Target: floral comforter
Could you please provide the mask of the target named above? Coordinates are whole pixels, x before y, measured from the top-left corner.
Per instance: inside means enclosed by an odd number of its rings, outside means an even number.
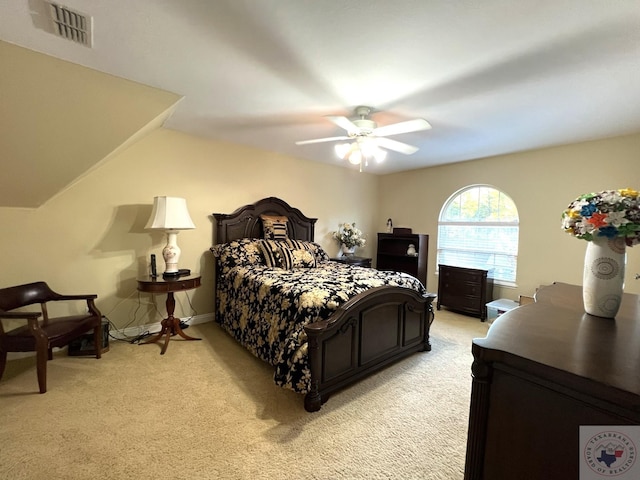
[[[427,293],[420,281],[409,275],[396,272],[386,272],[328,261],[328,257],[322,251],[314,268],[294,268],[288,269],[268,267],[259,261],[249,262],[228,262],[217,280],[216,311],[216,321],[240,343],[255,355],[275,367],[274,379],[276,384],[300,393],[307,393],[310,388],[310,372],[307,360],[307,339],[304,326],[315,321],[327,318],[342,304],[350,298],[368,289],[383,285],[392,285],[414,289],[422,294]]]

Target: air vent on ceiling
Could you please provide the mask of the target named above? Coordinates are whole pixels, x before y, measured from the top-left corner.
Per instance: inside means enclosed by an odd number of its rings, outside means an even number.
[[[54,3],[49,2],[51,15],[53,22],[54,33],[61,37],[89,47],[92,47],[92,25],[93,21],[92,17],[64,6]]]

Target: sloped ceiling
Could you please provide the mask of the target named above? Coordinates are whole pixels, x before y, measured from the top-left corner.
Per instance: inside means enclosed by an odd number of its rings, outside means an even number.
[[[37,207],[72,183],[150,125],[161,125],[169,115],[180,96],[106,74],[0,41],[1,74],[0,79],[1,104],[0,113],[0,155],[3,173],[0,183],[0,206],[21,207]]]
[[[0,185],[0,205],[37,206],[78,175],[95,165],[146,127],[158,124],[195,135],[244,144],[301,158],[355,168],[336,159],[331,143],[296,145],[295,141],[345,134],[323,115],[350,115],[356,105],[371,105],[378,125],[424,117],[434,127],[429,131],[399,135],[393,138],[420,147],[417,153],[408,156],[391,153],[383,164],[369,164],[368,172],[381,174],[480,158],[488,156],[632,133],[640,131],[640,2],[636,0],[597,1],[593,0],[456,0],[452,1],[390,0],[135,0],[65,0],[64,5],[93,17],[94,46],[90,48],[53,36],[46,6],[42,0],[0,1],[0,57],[1,131],[0,158],[23,181],[38,179],[26,193],[16,185]]]

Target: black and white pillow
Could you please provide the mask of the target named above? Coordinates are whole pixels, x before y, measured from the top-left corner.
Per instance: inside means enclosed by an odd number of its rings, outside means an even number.
[[[209,249],[216,257],[223,274],[225,274],[232,268],[239,266],[259,265],[264,263],[262,254],[260,247],[260,239],[256,239],[244,238],[227,243],[215,245]]]
[[[288,240],[288,226],[287,228],[288,218],[285,216],[260,215],[262,222],[264,235],[264,239],[269,240]]]
[[[281,263],[280,256],[280,241],[262,239],[259,243],[259,247],[263,255],[265,261],[265,265],[270,268],[280,268]]]
[[[329,256],[320,245],[314,242],[298,240],[291,239],[287,239],[286,243],[290,248],[295,249],[303,249],[307,250],[312,253],[315,257],[317,263],[329,261],[330,257]]]
[[[316,258],[313,252],[303,248],[291,248],[284,242],[272,240],[263,240],[260,241],[260,248],[265,260],[266,266],[272,268],[279,268],[289,270],[296,268],[315,268],[317,265]]]

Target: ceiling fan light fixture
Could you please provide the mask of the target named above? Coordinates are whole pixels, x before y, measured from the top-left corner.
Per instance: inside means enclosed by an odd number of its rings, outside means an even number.
[[[358,142],[362,155],[366,159],[374,159],[378,163],[382,162],[386,158],[387,152],[381,148],[368,138],[364,138]]]
[[[370,159],[374,160],[378,163],[382,162],[386,158],[387,152],[370,141],[365,138],[358,138],[357,141],[350,143],[343,143],[335,145],[334,148],[337,155],[340,159],[346,160],[355,165],[360,165],[362,171],[363,165],[367,166]]]
[[[348,159],[351,164],[356,165],[361,164],[363,157],[362,153],[359,149],[355,149],[349,154]]]
[[[339,143],[341,144],[336,144],[334,148],[337,156],[341,159],[345,159],[348,155],[351,150],[352,146],[350,143]]]
[[[346,131],[347,135],[299,141],[295,143],[301,145],[334,141],[350,140],[350,143],[342,143],[334,146],[337,157],[347,160],[354,165],[360,165],[360,170],[368,165],[368,160],[374,160],[379,163],[385,160],[388,150],[410,155],[418,151],[417,147],[386,137],[400,134],[426,130],[432,127],[426,120],[419,118],[378,127],[376,122],[369,117],[372,108],[364,106],[360,106],[355,109],[357,118],[351,119],[344,116],[326,116],[326,118]]]

